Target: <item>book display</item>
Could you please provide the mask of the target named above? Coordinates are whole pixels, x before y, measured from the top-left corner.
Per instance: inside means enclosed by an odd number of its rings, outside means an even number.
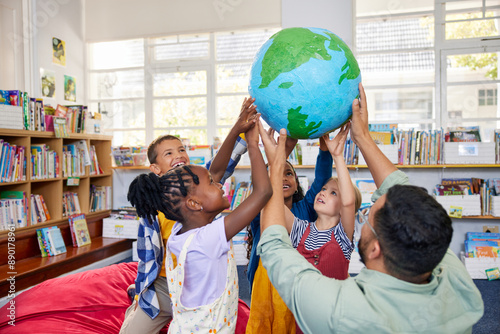
[[[110,208],[112,178],[111,159],[111,136],[70,133],[68,137],[56,137],[55,132],[2,129],[0,139],[5,156],[10,158],[2,159],[1,170],[5,170],[6,177],[0,184],[0,212],[3,222],[15,224],[16,229],[29,229],[34,226],[39,229],[55,225],[67,220],[70,215],[79,213],[84,214],[102,213]],[[98,198],[91,201],[91,195],[104,188],[106,193],[98,192]],[[6,226],[0,226],[0,234],[5,233]],[[97,164],[99,173],[94,172]]]

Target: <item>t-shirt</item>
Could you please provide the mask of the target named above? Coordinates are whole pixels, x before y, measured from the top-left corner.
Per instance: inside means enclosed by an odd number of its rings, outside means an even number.
[[[174,226],[170,237],[167,244],[168,249],[178,258],[186,239],[195,232],[195,236],[189,245],[186,257],[184,284],[181,300],[182,304],[187,307],[195,307],[211,303],[221,295],[224,290],[226,284],[227,270],[227,254],[230,249],[230,242],[227,241],[224,225],[224,216],[200,228],[190,230],[182,234],[177,234],[182,227],[182,224],[177,222]]]
[[[295,217],[290,236],[293,248],[297,248],[309,224],[310,226],[310,232],[305,241],[305,249],[309,251],[318,249],[331,240],[332,232],[336,240],[341,248],[346,259],[349,260],[354,249],[354,245],[345,232],[343,226],[340,222],[335,226],[327,230],[318,230],[316,226],[316,222],[309,223],[307,220],[303,220]]]

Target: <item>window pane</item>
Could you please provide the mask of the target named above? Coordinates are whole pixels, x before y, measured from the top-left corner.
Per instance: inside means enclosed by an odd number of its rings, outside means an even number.
[[[221,64],[217,65],[217,93],[221,93],[248,92],[250,70],[251,68],[251,63],[242,63],[236,64],[232,63],[230,64]]]
[[[174,61],[192,59],[207,59],[209,56],[209,39],[207,34],[202,34],[198,35],[169,36],[161,38],[151,39],[154,46],[152,46],[152,53],[154,60],[161,61]]]
[[[185,138],[189,139],[191,145],[205,145],[208,143],[207,138],[207,133],[206,129],[177,129],[173,130],[154,130],[154,137],[156,138],[162,135],[170,134],[173,135],[178,136],[181,138]]]
[[[411,84],[426,84],[433,85],[435,76],[434,65],[434,56],[433,52],[411,52],[413,53],[377,54],[358,56],[357,59],[363,79],[363,84],[366,86],[380,85]]]
[[[204,98],[191,98],[169,99],[158,99],[153,102],[153,107],[154,127],[182,127],[205,126],[207,125],[207,99],[203,97]]]
[[[113,134],[112,146],[146,146],[145,139],[145,131],[114,131]]]
[[[432,17],[410,17],[408,18],[387,19],[374,21],[358,21],[356,28],[356,35],[358,52],[385,50],[406,49],[411,49],[427,47],[432,47],[434,43],[434,21]]]
[[[482,13],[464,13],[462,14],[446,15],[446,21],[452,21],[459,20],[463,22],[456,22],[446,23],[445,28],[447,40],[460,39],[473,38],[497,36],[500,34],[495,23],[498,19],[485,19],[470,21],[464,21],[462,20],[482,18]],[[486,12],[486,17],[491,17],[495,15],[493,12]]]
[[[217,97],[217,126],[223,125],[227,125],[232,126],[236,121],[239,115],[243,101],[246,96],[226,96],[222,97]]]
[[[445,7],[446,11],[461,10],[473,10],[477,12],[478,8],[483,8],[483,0],[471,0],[465,1],[461,0],[463,1],[455,1],[446,3]],[[498,0],[486,0],[485,4],[486,8],[487,8],[491,6],[496,6],[500,5],[500,1]]]
[[[237,60],[248,59],[253,59],[259,48],[275,33],[280,29],[267,29],[265,30],[259,30],[253,31],[220,33],[216,34],[216,57],[217,61]]]
[[[119,101],[101,102],[99,105],[96,101],[90,104],[90,111],[99,111],[102,115],[102,127],[106,129],[121,128],[121,129],[128,128],[145,128],[145,115],[144,100],[123,100]]]
[[[206,71],[193,71],[191,72],[157,73],[153,75],[153,96],[178,96],[207,94],[207,75]]]
[[[391,0],[356,0],[356,16],[365,16],[384,15],[388,16],[398,14],[415,12],[426,11],[430,11],[434,9],[434,0],[421,0],[417,1],[407,0],[401,0],[397,1]]]
[[[110,72],[90,73],[90,98],[93,99],[120,98],[144,97],[144,70],[139,70],[116,71]]]
[[[463,82],[474,81],[495,80],[497,79],[498,57],[498,53],[477,53],[473,54],[466,54],[447,56],[447,78],[448,82]]]
[[[393,122],[400,121],[402,122],[415,121],[418,127],[418,121],[433,119],[433,87],[421,87],[419,88],[382,89],[370,89],[367,93],[368,108],[370,121],[377,122]]]
[[[89,44],[90,56],[90,69],[109,69],[133,67],[140,66],[144,66],[144,43],[143,39],[138,39],[136,40],[132,40],[111,42],[93,43]]]
[[[497,102],[492,98],[485,99],[484,97],[480,98],[479,95],[479,91],[483,89],[487,89],[490,87],[494,89],[498,85],[493,83],[488,87],[483,84],[476,84],[453,86],[448,84],[447,91],[447,104],[448,114],[453,113],[461,118],[493,118],[500,117],[500,111],[497,107]]]

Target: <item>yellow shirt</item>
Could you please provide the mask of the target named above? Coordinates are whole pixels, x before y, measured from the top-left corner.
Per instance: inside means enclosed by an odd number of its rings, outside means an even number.
[[[159,212],[158,215],[158,219],[162,236],[163,244],[166,249],[167,240],[171,234],[175,221],[167,219],[163,213]],[[164,259],[161,270],[159,275],[163,277],[166,277],[165,259]],[[175,255],[172,254],[174,265],[175,267],[176,265],[176,260]]]

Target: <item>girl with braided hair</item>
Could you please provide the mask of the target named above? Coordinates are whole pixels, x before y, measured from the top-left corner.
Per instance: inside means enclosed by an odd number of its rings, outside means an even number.
[[[256,125],[246,133],[254,191],[236,209],[226,216],[215,219],[222,211],[230,206],[220,184],[215,182],[208,170],[200,166],[186,165],[174,168],[158,179],[157,175],[145,174],[137,177],[131,185],[129,191],[129,201],[136,207],[138,215],[144,220],[155,219],[158,211],[162,212],[168,219],[177,220],[167,243],[167,282],[172,302],[173,318],[169,328],[169,333],[181,333],[198,331],[202,333],[234,333],[236,324],[238,300],[238,280],[235,260],[230,239],[244,228],[260,211],[272,195],[272,191],[266,167],[258,145],[260,121]],[[172,255],[177,258],[177,266],[174,266]]]

